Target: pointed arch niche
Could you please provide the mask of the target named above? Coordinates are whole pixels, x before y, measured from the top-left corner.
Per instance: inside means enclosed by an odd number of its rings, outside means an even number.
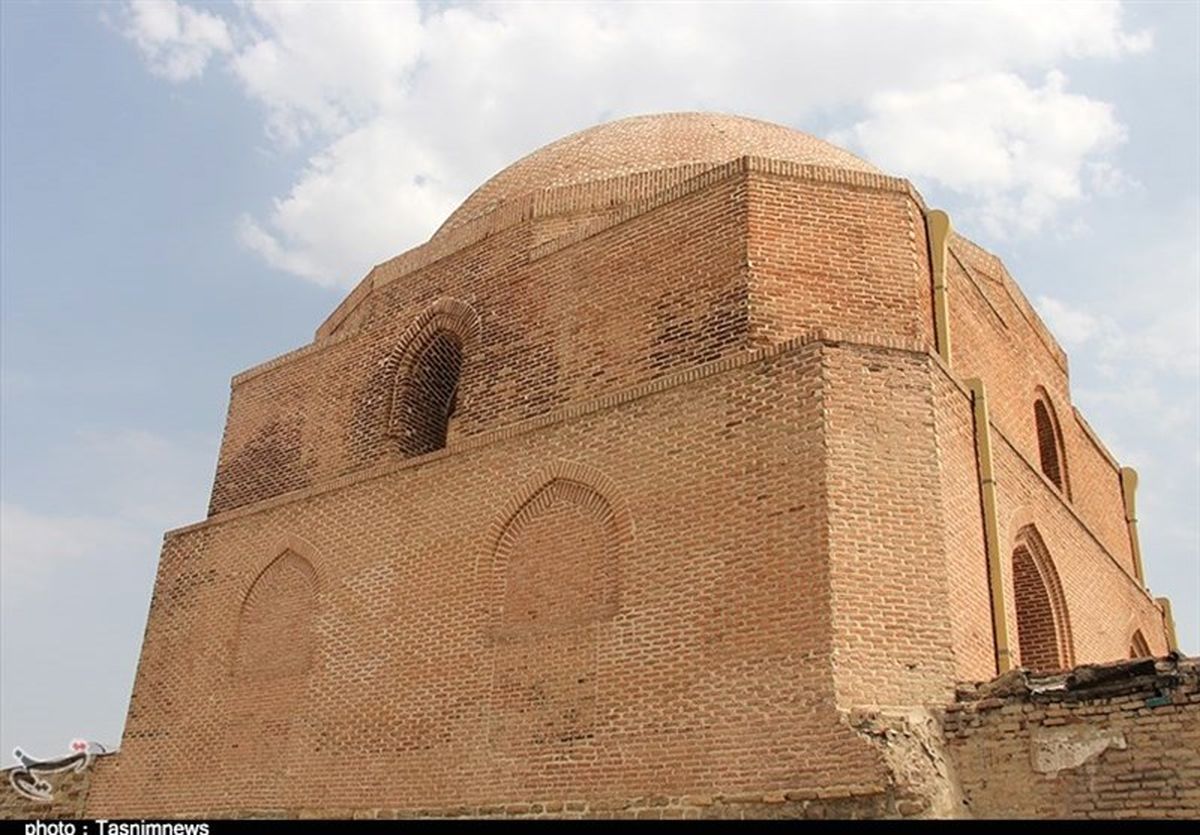
[[[259,572],[244,595],[238,614],[230,662],[230,687],[224,714],[227,723],[225,744],[227,776],[231,783],[244,786],[249,794],[265,798],[278,797],[287,787],[286,771],[291,749],[298,744],[296,726],[304,721],[303,706],[317,655],[317,610],[318,576],[314,566],[315,550],[297,537],[287,536],[274,549],[275,556]]]
[[[1053,562],[1039,533],[1032,524],[1020,529],[1015,538],[1012,556],[1012,576],[1016,617],[1018,656],[1021,666],[1038,671],[1054,671],[1074,666],[1073,647],[1065,597]]]
[[[1145,637],[1141,630],[1139,629],[1134,631],[1130,639],[1129,658],[1134,659],[1151,657],[1153,654]]]
[[[290,548],[285,548],[260,573],[247,593],[239,613],[234,673],[238,679],[253,680],[286,678],[302,675],[310,668],[315,647],[315,572],[309,560]]]
[[[627,515],[607,479],[572,464],[554,469],[511,504],[496,532],[491,558],[484,565],[483,579],[491,589],[492,609],[489,632],[495,655],[491,691],[491,742],[497,750],[517,757],[588,745],[594,737],[597,694],[597,654],[601,635],[619,608],[621,555],[629,542],[630,528]]]

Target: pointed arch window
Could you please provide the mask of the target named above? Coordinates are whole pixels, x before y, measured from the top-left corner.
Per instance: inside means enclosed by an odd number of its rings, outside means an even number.
[[[407,456],[421,455],[443,448],[446,442],[450,420],[455,411],[460,377],[463,363],[463,345],[458,336],[451,331],[440,329],[428,334],[417,347],[407,371],[397,380],[392,413],[392,434],[397,439],[401,452]]]
[[[1144,658],[1149,657],[1153,654],[1145,637],[1140,629],[1134,632],[1130,640],[1129,657],[1132,659]]]
[[[1031,525],[1021,531],[1016,538],[1012,558],[1012,578],[1016,619],[1018,652],[1021,665],[1032,670],[1050,672],[1073,666],[1073,649],[1065,596],[1053,562],[1037,530]]]
[[[1034,417],[1036,430],[1040,468],[1044,475],[1069,499],[1070,495],[1064,448],[1060,426],[1056,414],[1048,396],[1044,389],[1039,388],[1034,404]]]
[[[395,369],[392,386],[391,405],[387,432],[402,455],[412,457],[430,453],[446,447],[451,422],[460,406],[460,385],[466,358],[478,345],[480,326],[479,316],[468,304],[451,299],[444,299],[431,306],[415,321],[390,361]]]

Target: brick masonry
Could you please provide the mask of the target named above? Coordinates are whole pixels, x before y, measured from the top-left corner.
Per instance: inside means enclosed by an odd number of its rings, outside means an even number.
[[[991,679],[995,669],[969,378],[982,376],[990,392],[1006,600],[1017,656],[1028,666],[1064,666],[1167,651],[1161,611],[1135,578],[1116,463],[1070,404],[1065,356],[997,259],[956,234],[950,242],[951,365],[936,354],[923,201],[911,186],[809,136],[733,117],[673,114],[605,125],[526,158],[486,185],[426,244],[376,267],[303,348],[235,376],[208,519],[166,535],[118,767],[93,787],[87,806],[92,814],[461,814],[463,809],[546,814],[931,814],[951,807],[897,791],[897,754],[849,718],[857,710],[890,715],[950,702],[957,681]],[[1052,417],[1058,469],[1051,468],[1034,410],[1039,401]]]
[[[964,689],[944,715],[945,750],[961,789],[964,812],[979,817],[1196,818],[1200,813],[1200,668],[1196,659],[1166,658],[1078,668],[1068,675],[1038,677],[1019,672],[976,689]]]

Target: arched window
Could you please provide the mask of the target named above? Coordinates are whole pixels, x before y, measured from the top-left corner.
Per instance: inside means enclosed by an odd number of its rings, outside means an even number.
[[[1039,394],[1034,404],[1034,414],[1041,470],[1065,496],[1069,498],[1069,489],[1066,474],[1066,463],[1060,428],[1052,405],[1044,390],[1039,389]]]
[[[460,374],[463,362],[463,346],[458,336],[449,330],[435,330],[424,337],[417,346],[407,367],[401,369],[394,396],[392,416],[392,432],[404,456],[417,456],[445,447],[449,423],[455,409]]]
[[[1149,657],[1152,655],[1149,645],[1140,629],[1134,632],[1130,640],[1129,657],[1133,659]]]
[[[1064,595],[1052,561],[1036,529],[1029,525],[1018,534],[1012,556],[1012,571],[1019,660],[1022,666],[1036,671],[1054,671],[1073,666],[1073,653]]]
[[[460,379],[467,356],[476,353],[480,344],[480,317],[469,304],[453,299],[441,299],[426,309],[415,319],[381,367],[380,372],[373,380],[386,380],[391,390],[383,399],[389,404],[386,424],[390,447],[409,457],[430,453],[446,446],[451,420],[458,408]],[[375,409],[380,399],[373,394],[362,401],[362,414],[355,417],[356,425],[369,428],[357,435],[360,448],[365,446],[369,458],[378,435]]]

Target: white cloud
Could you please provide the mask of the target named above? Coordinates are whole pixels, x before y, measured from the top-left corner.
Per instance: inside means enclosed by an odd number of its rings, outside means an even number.
[[[267,107],[269,132],[289,144],[312,132],[339,133],[348,131],[391,109],[405,93],[406,77],[419,56],[423,35],[417,4],[399,2],[309,3],[266,2],[253,4],[247,44],[233,57],[232,66],[247,95]]]
[[[1068,350],[1085,349],[1087,359],[1098,367],[1109,369],[1109,376],[1129,379],[1130,366],[1139,367],[1143,373],[1148,371],[1185,377],[1200,375],[1200,337],[1197,330],[1197,308],[1184,293],[1171,295],[1177,303],[1164,307],[1146,320],[1138,321],[1136,316],[1128,315],[1120,319],[1112,313],[1098,314],[1077,305],[1046,295],[1037,296],[1035,304],[1050,329]],[[1121,397],[1128,396],[1128,390],[1119,392]]]
[[[885,169],[901,172],[916,181],[933,183],[977,198],[974,218],[995,237],[1013,230],[1029,233],[1040,230],[1061,208],[1086,196],[1085,184],[1111,191],[1121,177],[1112,164],[1095,158],[1111,151],[1126,138],[1111,105],[1067,92],[1063,73],[1050,71],[1041,86],[1035,88],[1011,73],[995,73],[947,82],[925,90],[880,94],[868,100],[868,117],[837,137],[864,150],[868,157]]]
[[[137,44],[151,71],[172,81],[185,81],[200,76],[214,53],[231,53],[233,45],[228,26],[222,17],[192,8],[172,0],[131,0],[125,34]]]
[[[240,219],[239,239],[275,267],[322,284],[354,284],[367,266],[421,242],[453,209],[461,197],[457,189],[447,184],[452,163],[434,148],[413,142],[404,127],[389,120],[377,120],[340,138],[325,151],[314,157],[286,197],[275,199],[266,226],[247,214]]]
[[[134,36],[152,69],[180,81],[201,71],[210,53],[229,52],[227,65],[245,95],[264,106],[266,132],[285,148],[305,139],[324,143],[265,216],[244,216],[237,227],[240,239],[276,268],[325,284],[352,285],[368,267],[427,237],[457,202],[504,164],[559,136],[603,120],[648,111],[694,109],[742,113],[802,127],[809,118],[857,109],[864,115],[839,135],[888,169],[961,192],[983,223],[998,231],[1034,228],[1090,192],[1110,191],[1123,181],[1109,154],[1123,133],[1110,105],[1067,90],[1058,63],[1080,57],[1115,59],[1150,48],[1149,33],[1129,30],[1116,3],[1055,3],[1034,14],[1019,4],[491,4],[420,7],[414,3],[310,4],[251,2],[216,27],[213,15],[173,4],[134,7]],[[210,38],[197,37],[185,21],[202,19]],[[208,44],[208,52],[191,53],[184,44]],[[1034,87],[1021,80],[1031,73],[1046,80]]]
[[[1049,327],[1072,354],[1073,366],[1106,369],[1109,380],[1121,384],[1108,390],[1126,398],[1129,386],[1154,384],[1162,388],[1161,402],[1179,402],[1179,393],[1196,392],[1200,382],[1200,241],[1200,204],[1191,201],[1173,211],[1157,213],[1155,221],[1127,227],[1133,245],[1121,251],[1120,257],[1105,264],[1104,274],[1094,276],[1086,286],[1076,288],[1071,298],[1043,293],[1037,296],[1034,303]],[[1142,397],[1128,399],[1138,410],[1143,406]]]
[[[5,589],[5,597],[25,591],[48,575],[69,567],[95,550],[121,549],[137,542],[138,538],[126,524],[101,516],[44,514],[11,502],[0,502],[0,586]]]
[[[1043,295],[1035,298],[1035,305],[1048,326],[1065,348],[1071,349],[1082,346],[1102,331],[1111,322],[1103,322],[1096,316],[1086,311],[1077,309],[1060,300]]]

